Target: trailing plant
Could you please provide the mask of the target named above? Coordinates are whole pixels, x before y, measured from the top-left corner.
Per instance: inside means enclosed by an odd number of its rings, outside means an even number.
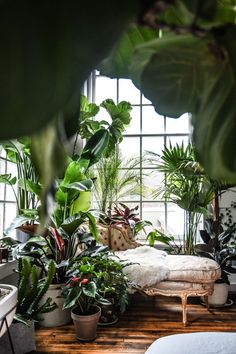
[[[48,265],[48,270],[46,278],[39,279],[36,265],[31,265],[29,258],[23,257],[18,260],[18,272],[19,277],[17,287],[18,285],[18,298],[15,319],[16,320],[25,324],[29,325],[32,320],[36,321],[40,319],[40,316],[44,313],[50,312],[57,308],[57,306],[50,297],[42,305],[40,302],[48,289],[51,283],[54,276],[56,269],[55,264],[52,260]]]
[[[170,143],[170,147],[165,146],[161,156],[153,152],[150,153],[152,164],[156,164],[157,171],[164,173],[164,178],[161,187],[158,187],[154,194],[155,197],[161,195],[162,199],[170,201],[174,203],[186,211],[185,218],[185,224],[183,244],[183,253],[190,254],[194,253],[194,249],[196,242],[198,227],[202,215],[207,216],[209,213],[208,206],[214,198],[217,183],[211,180],[202,167],[197,161],[195,151],[193,145],[189,144],[185,148],[182,142],[181,146],[177,144],[173,147]]]

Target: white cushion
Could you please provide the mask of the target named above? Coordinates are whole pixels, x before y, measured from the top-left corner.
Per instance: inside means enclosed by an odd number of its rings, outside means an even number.
[[[147,246],[141,246],[134,249],[129,249],[125,251],[116,251],[115,253],[119,258],[127,263],[132,262],[133,264],[126,266],[123,270],[125,274],[129,277],[129,279],[142,288],[154,286],[156,284],[167,278],[169,270],[166,264],[166,259],[167,255],[166,252],[158,250],[154,248]]]
[[[236,333],[212,332],[205,332],[203,333],[198,333],[178,334],[164,337],[160,338],[154,342],[150,346],[144,354],[236,354]]]
[[[185,255],[168,255],[166,258],[167,265],[169,269],[169,272],[166,280],[180,281],[199,282],[203,283],[212,282],[219,278],[221,274],[221,270],[219,264],[213,260],[207,258],[195,256]]]

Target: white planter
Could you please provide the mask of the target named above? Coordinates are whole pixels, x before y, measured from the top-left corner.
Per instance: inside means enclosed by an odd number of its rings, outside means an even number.
[[[41,317],[44,319],[39,322],[40,326],[47,327],[54,327],[61,326],[67,324],[71,322],[70,310],[63,310],[64,299],[61,295],[61,290],[64,285],[65,284],[51,284],[48,290],[44,296],[41,301],[41,303],[44,303],[48,297],[52,298],[52,299],[58,306],[58,308],[51,312],[42,314]]]
[[[229,285],[225,283],[215,283],[214,286],[214,290],[212,295],[208,297],[208,299],[209,305],[218,306],[223,305],[227,302],[229,287]]]
[[[16,286],[10,285],[0,284],[0,289],[1,289],[5,290],[10,292],[9,293],[0,299],[0,320],[0,327],[6,314],[10,311],[10,312],[6,317],[8,325],[9,327],[12,322],[16,311],[16,310],[15,306],[17,302],[17,294],[18,290]],[[4,323],[3,326],[0,332],[0,337],[5,333],[6,329],[6,325]],[[12,311],[9,310],[13,309],[12,310]]]

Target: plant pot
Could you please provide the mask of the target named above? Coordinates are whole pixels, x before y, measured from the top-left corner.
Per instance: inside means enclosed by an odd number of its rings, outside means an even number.
[[[18,290],[15,286],[9,285],[0,284],[0,291],[2,288],[2,291],[0,295],[0,318],[2,318],[2,320],[0,320],[0,326],[1,330],[0,331],[0,337],[5,333],[6,329],[6,325],[4,323],[1,329],[2,322],[6,316],[8,326],[10,326],[13,320],[16,311],[17,295]]]
[[[63,310],[64,300],[64,299],[61,295],[61,290],[65,284],[51,284],[45,295],[43,297],[40,303],[44,303],[47,299],[49,297],[57,304],[58,308],[53,311],[46,313],[45,313],[41,315],[42,319],[43,320],[39,321],[40,326],[47,327],[55,327],[65,325],[71,322],[71,315],[70,313],[71,311],[67,309]]]
[[[101,308],[101,315],[99,319],[98,325],[109,325],[114,324],[118,321],[117,310],[115,304],[111,303],[112,304],[99,304],[99,305]]]
[[[34,322],[32,321],[30,327],[18,322],[12,324],[9,330],[11,335],[12,340],[15,353],[16,354],[23,354],[36,350],[35,339]],[[7,333],[5,333],[1,339],[0,337],[0,353],[3,354],[12,354],[11,346],[10,345],[9,338]]]
[[[215,283],[214,285],[214,289],[213,294],[208,297],[208,301],[209,305],[216,306],[224,305],[227,301],[229,288],[229,285],[225,283]]]
[[[75,307],[75,308],[71,310],[71,316],[73,320],[77,339],[81,340],[82,341],[91,341],[95,339],[97,335],[97,325],[99,318],[101,314],[101,309],[99,306],[95,305],[92,308],[93,312],[92,314],[86,315],[82,315],[80,312],[78,307]]]

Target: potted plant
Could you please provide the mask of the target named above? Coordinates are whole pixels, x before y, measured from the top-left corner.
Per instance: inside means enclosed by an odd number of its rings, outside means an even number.
[[[148,225],[152,225],[151,222],[140,219],[138,213],[138,206],[130,208],[123,203],[117,203],[111,211],[110,209],[103,219],[100,217],[101,222],[98,227],[100,234],[100,239],[102,243],[108,245],[109,249],[118,250],[137,247],[138,243],[134,240],[137,234]]]
[[[68,309],[72,308],[71,315],[75,326],[76,338],[82,341],[90,341],[96,338],[97,325],[101,312],[101,308],[97,304],[96,300],[101,298],[97,288],[97,282],[99,274],[95,272],[94,266],[91,262],[89,257],[83,257],[76,260],[68,273],[69,279],[66,285],[63,289],[62,293],[65,298],[64,308]]]
[[[28,238],[28,230],[32,232],[32,228],[34,228],[35,219],[37,219],[37,209],[39,205],[39,198],[42,188],[39,182],[39,177],[31,158],[31,139],[26,137],[13,140],[9,140],[1,143],[1,145],[5,151],[7,160],[16,166],[16,172],[14,176],[10,173],[0,175],[0,182],[10,186],[16,199],[17,214],[22,218],[18,218],[18,224],[17,222],[5,233],[7,234],[15,228],[17,228],[17,239],[23,242]]]
[[[23,354],[35,349],[34,328],[34,322],[37,321],[46,313],[54,310],[57,305],[53,302],[51,298],[47,298],[42,304],[41,301],[48,288],[51,283],[55,273],[55,264],[52,260],[49,264],[47,276],[45,278],[39,279],[36,265],[31,265],[29,258],[24,257],[19,259],[18,268],[18,274],[19,276],[17,285],[18,289],[16,313],[14,317],[14,320],[10,328],[11,337],[13,342],[13,346],[16,354]],[[6,332],[0,341],[0,351],[6,354],[12,353],[12,352],[7,334]]]
[[[236,268],[232,267],[232,261],[236,260],[236,253],[235,248],[229,245],[230,240],[234,237],[234,230],[230,228],[223,231],[218,235],[215,231],[219,229],[218,226],[214,227],[216,223],[211,220],[207,220],[205,224],[207,229],[203,230],[200,230],[201,239],[205,242],[202,244],[196,244],[195,250],[199,256],[207,257],[216,261],[220,265],[221,269],[221,278],[216,281],[214,285],[214,291],[212,295],[208,297],[208,301],[210,305],[217,306],[222,306],[227,302],[229,285],[230,285],[228,276],[233,273],[236,273]]]
[[[176,204],[186,212],[185,228],[183,238],[183,250],[184,254],[193,254],[197,236],[199,222],[200,222],[202,215],[207,216],[209,215],[208,207],[215,195],[216,186],[216,182],[212,181],[203,169],[201,165],[197,162],[195,150],[192,144],[190,144],[184,147],[183,142],[181,145],[177,144],[173,147],[170,143],[170,147],[165,146],[161,156],[153,152],[150,152],[150,159],[152,163],[156,165],[157,170],[165,175],[162,186],[158,187],[156,191],[153,193],[154,197],[162,195],[162,199],[170,201]]]

